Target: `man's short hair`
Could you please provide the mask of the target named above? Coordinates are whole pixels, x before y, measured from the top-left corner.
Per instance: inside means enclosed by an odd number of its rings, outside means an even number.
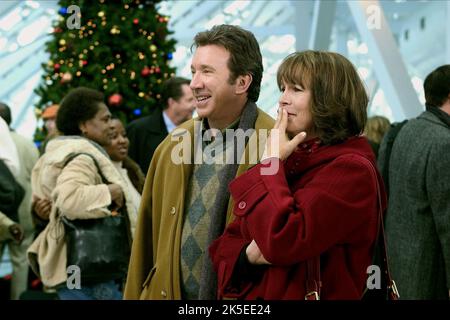
[[[429,74],[426,78],[424,82],[424,86],[425,98],[426,102],[425,104],[427,108],[432,107],[441,107],[450,94],[450,65],[448,64],[439,67]]]
[[[62,100],[57,114],[56,123],[57,129],[65,135],[81,135],[81,131],[79,125],[84,122],[94,118],[98,111],[101,103],[104,103],[104,96],[102,92],[92,89],[84,87],[79,87],[70,91]]]
[[[184,85],[190,85],[190,80],[180,77],[172,77],[164,82],[163,88],[162,91],[162,100],[164,103],[163,109],[166,109],[168,106],[168,102],[169,98],[171,98],[177,101],[183,96],[183,92],[182,87]]]
[[[336,144],[348,138],[362,133],[364,129],[367,119],[368,96],[364,85],[352,63],[346,58],[338,53],[308,50],[301,52],[296,52],[289,55],[284,59],[277,72],[277,81],[280,91],[284,83],[292,85],[298,85],[311,90],[311,111],[314,130],[324,144]]]
[[[223,47],[231,54],[228,63],[228,67],[230,71],[230,76],[229,83],[233,84],[238,76],[250,74],[252,77],[252,82],[249,87],[248,92],[248,98],[252,101],[256,102],[259,97],[263,70],[262,57],[259,45],[254,35],[250,32],[238,26],[228,25],[217,25],[210,30],[198,33],[195,37],[193,46],[198,47],[209,45],[217,45]]]
[[[4,119],[8,126],[10,126],[12,118],[11,115],[11,111],[8,105],[4,103],[0,102],[0,117]]]

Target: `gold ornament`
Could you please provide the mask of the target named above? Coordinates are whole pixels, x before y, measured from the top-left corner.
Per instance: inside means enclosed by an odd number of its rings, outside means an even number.
[[[155,52],[157,49],[156,45],[152,44],[150,47],[150,51],[153,52]]]
[[[71,81],[72,79],[72,74],[69,72],[67,72],[63,74],[61,81],[63,83],[67,83]]]
[[[105,13],[103,11],[99,11],[101,12],[98,12],[98,16],[100,17],[104,17]]]
[[[116,34],[120,34],[120,30],[117,26],[113,26],[110,31],[110,33],[114,35]]]
[[[65,39],[61,39],[59,42],[60,45],[63,46],[67,43],[66,42]]]

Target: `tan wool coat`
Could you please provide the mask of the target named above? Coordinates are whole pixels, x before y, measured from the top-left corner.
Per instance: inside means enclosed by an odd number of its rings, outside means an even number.
[[[172,141],[172,136],[179,135],[180,130],[190,132],[190,137],[194,137],[194,120],[190,120],[179,127],[176,131],[171,133],[159,146],[155,152],[147,175],[139,215],[126,286],[124,295],[125,299],[181,299],[180,274],[180,250],[186,190],[194,166],[190,164],[174,164],[171,158],[172,153],[176,151],[177,141]],[[259,129],[265,129],[267,134],[274,124],[274,120],[267,114],[258,108],[258,115],[255,125],[255,130],[245,150],[245,154],[248,160],[250,142],[254,139],[263,146],[267,137],[259,134]],[[232,218],[233,202],[230,196],[227,213],[227,223],[231,222]],[[243,173],[252,165],[247,161],[238,167],[237,176]],[[258,148],[258,159],[263,154]],[[191,155],[193,151],[193,144],[191,144]],[[259,141],[260,135],[263,141]]]
[[[65,160],[72,153],[87,153],[96,159],[103,174],[109,183],[118,184],[124,193],[132,233],[133,235],[136,223],[136,213],[129,201],[130,197],[127,184],[117,170],[108,156],[101,147],[84,138],[78,137],[59,137],[50,141],[43,156],[39,160],[33,169],[32,176],[32,193],[41,198],[52,199],[52,209],[47,227],[42,231],[28,250],[28,256],[32,269],[41,279],[44,285],[48,287],[55,287],[67,281],[66,264],[66,245],[64,239],[64,227],[59,217],[64,216],[70,219],[83,219],[102,218],[112,214],[107,208],[111,203],[111,198],[109,190],[99,174],[92,158],[87,155],[78,155],[64,167]]]

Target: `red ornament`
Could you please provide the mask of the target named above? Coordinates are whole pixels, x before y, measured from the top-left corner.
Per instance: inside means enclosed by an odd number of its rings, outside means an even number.
[[[159,67],[156,67],[155,70],[156,73],[160,73],[161,71]]]
[[[120,94],[116,93],[109,97],[108,102],[109,106],[116,107],[121,105],[123,101],[123,97]]]
[[[89,63],[85,60],[82,60],[83,67],[84,66],[88,64]]]
[[[56,63],[55,65],[54,63],[54,69],[55,71],[59,71],[60,67],[60,64]]]
[[[151,72],[150,68],[148,68],[147,66],[143,68],[141,72],[141,74],[144,78],[145,77],[149,76]]]
[[[133,20],[133,22],[136,26],[139,22],[139,18],[138,20],[137,18]]]
[[[159,21],[161,23],[165,22],[165,20],[162,16],[161,18],[160,16]]]
[[[61,33],[63,30],[59,27],[55,27],[57,28],[54,28],[53,32],[56,33]]]

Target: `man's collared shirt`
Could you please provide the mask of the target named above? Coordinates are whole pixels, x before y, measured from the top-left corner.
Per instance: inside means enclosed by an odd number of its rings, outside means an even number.
[[[163,119],[167,129],[168,133],[172,132],[177,126],[178,125],[175,125],[167,115],[165,111],[163,111],[162,116],[163,114]]]

